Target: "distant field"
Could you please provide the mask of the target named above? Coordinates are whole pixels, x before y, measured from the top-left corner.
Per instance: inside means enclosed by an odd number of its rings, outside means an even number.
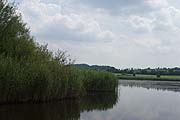
[[[170,81],[176,81],[180,80],[180,76],[170,75],[162,75],[159,77],[158,77],[155,75],[149,75],[141,74],[137,74],[134,76],[131,74],[116,74],[119,79],[125,79],[140,80],[157,80],[168,81],[172,80]]]

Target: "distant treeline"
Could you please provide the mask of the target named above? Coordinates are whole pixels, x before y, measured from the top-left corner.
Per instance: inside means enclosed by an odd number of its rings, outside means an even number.
[[[151,69],[153,68],[138,69],[132,69],[134,68],[129,69],[125,69],[119,70],[119,73],[126,74],[140,74],[155,75],[159,75],[157,74],[162,75],[180,75],[180,68],[176,67],[174,68],[159,68]]]
[[[103,66],[95,65],[81,64],[75,64],[74,66],[77,68],[84,69],[95,70],[102,71],[106,71],[114,73],[119,73],[120,71],[121,70],[114,68],[116,67],[108,66]]]
[[[137,69],[132,68],[122,69],[118,69],[114,67],[110,66],[102,66],[96,65],[80,64],[74,64],[76,65],[72,65],[75,66],[77,68],[83,69],[96,70],[102,71],[106,71],[114,73],[130,74],[140,74],[155,75],[159,75],[157,74],[164,75],[180,75],[180,68],[177,67],[173,68],[153,68]]]
[[[74,98],[79,97],[86,94],[90,91],[114,91],[117,85],[118,85],[116,77],[111,73],[103,71],[87,70],[82,70],[72,67],[73,62],[67,53],[59,50],[54,53],[48,50],[47,45],[41,45],[35,42],[33,37],[30,34],[30,30],[26,26],[22,19],[21,15],[16,12],[16,9],[13,4],[9,4],[6,0],[0,0],[0,103],[17,102],[47,101],[55,99]]]
[[[75,66],[77,68],[84,69],[95,70],[106,71],[114,73],[130,74],[140,74],[155,75],[159,74],[162,75],[180,75],[180,68],[177,67],[173,68],[156,68],[152,69],[154,68],[137,69],[132,68],[122,69],[118,69],[114,67],[110,66],[102,66],[96,65],[80,64],[74,64],[76,65],[72,65]]]

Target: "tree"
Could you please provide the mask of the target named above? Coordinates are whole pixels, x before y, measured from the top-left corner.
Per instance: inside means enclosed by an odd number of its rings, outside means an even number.
[[[66,51],[62,51],[58,50],[55,54],[55,60],[59,62],[60,64],[65,65],[70,65],[74,63],[75,61],[76,60],[72,60],[70,57],[70,55],[68,55]]]
[[[33,53],[33,50],[35,50],[35,44],[33,41],[33,37],[30,36],[30,32],[26,25],[22,20],[22,19],[21,15],[16,12],[16,8],[13,3],[11,4],[6,2],[8,1],[4,0],[0,0],[0,53],[2,53],[6,55],[6,56],[19,57],[25,57]]]

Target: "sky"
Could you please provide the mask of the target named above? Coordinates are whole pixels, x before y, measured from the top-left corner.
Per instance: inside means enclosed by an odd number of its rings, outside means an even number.
[[[76,63],[83,63],[103,65],[111,65],[120,68],[140,68],[153,67],[151,68],[160,67],[180,67],[180,0],[14,0],[18,5],[18,10],[22,15],[24,21],[26,22],[37,42],[43,44],[47,43],[49,45],[49,49],[54,51],[58,49],[68,52],[75,61],[76,59]]]

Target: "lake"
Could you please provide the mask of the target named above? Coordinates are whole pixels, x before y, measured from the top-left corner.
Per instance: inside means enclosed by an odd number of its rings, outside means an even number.
[[[67,100],[56,102],[36,104],[27,104],[5,105],[0,105],[0,120],[179,120],[180,116],[180,82],[170,82],[146,81],[124,80],[120,80],[118,88],[115,93],[107,93],[103,94],[101,93],[95,94],[91,94],[78,100]]]

